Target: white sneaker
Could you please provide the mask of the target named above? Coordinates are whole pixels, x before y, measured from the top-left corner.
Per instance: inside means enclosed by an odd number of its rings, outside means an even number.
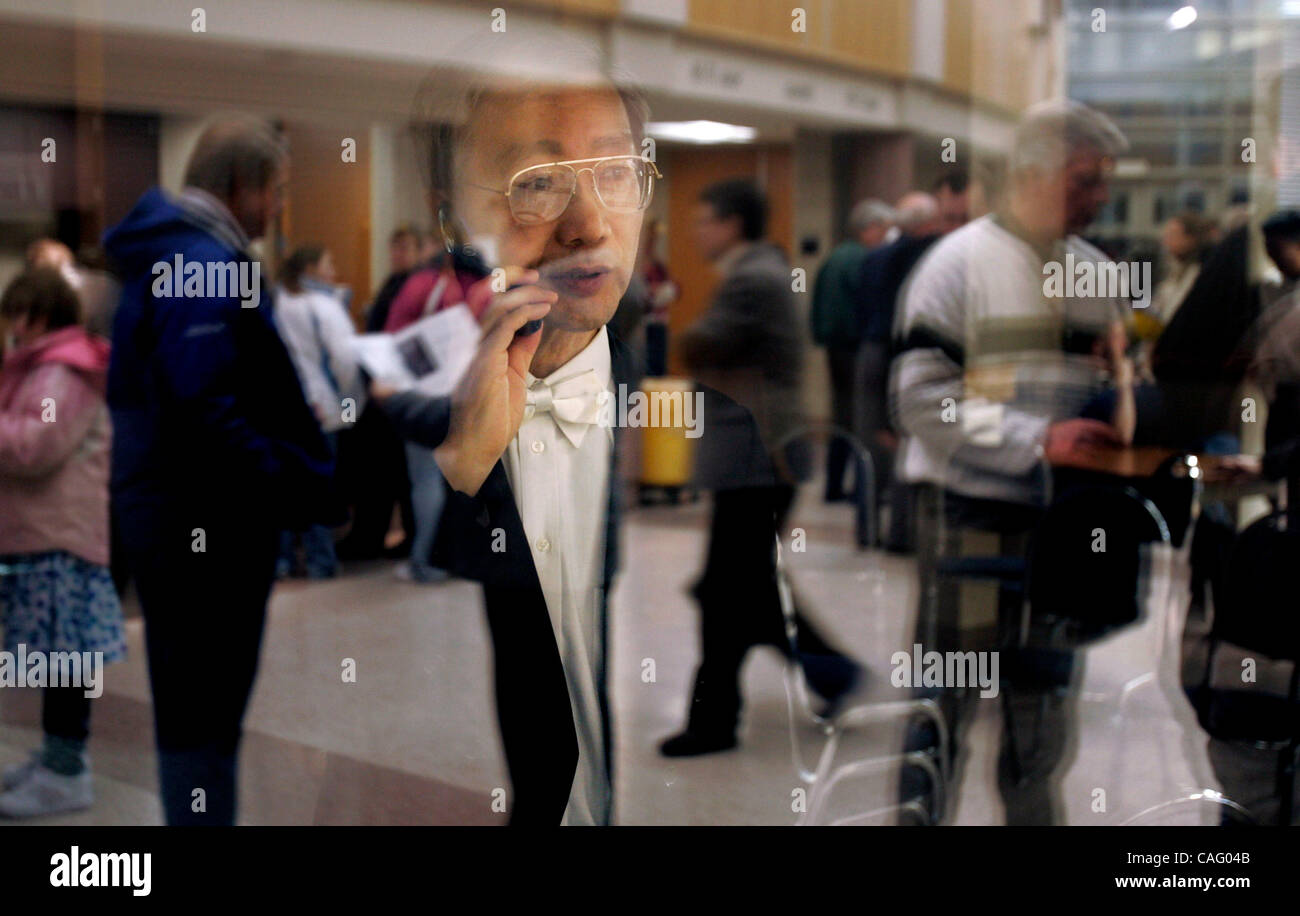
[[[0,775],[0,791],[7,792],[21,785],[39,765],[42,755],[42,751],[39,749],[32,751],[27,761],[6,768]]]
[[[24,782],[0,796],[0,816],[15,818],[40,816],[85,809],[93,804],[93,790],[91,774],[89,767],[76,776],[65,776],[55,773],[42,765],[37,765]]]

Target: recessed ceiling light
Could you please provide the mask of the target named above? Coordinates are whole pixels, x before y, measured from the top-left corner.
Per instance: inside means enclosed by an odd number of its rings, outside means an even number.
[[[1171,14],[1166,21],[1166,27],[1171,30],[1177,30],[1185,28],[1189,26],[1196,21],[1198,15],[1196,9],[1192,6],[1188,5],[1180,8]]]
[[[751,127],[706,120],[673,122],[649,122],[646,128],[649,135],[655,139],[700,144],[731,143],[745,143],[754,141],[757,136],[757,130]]]

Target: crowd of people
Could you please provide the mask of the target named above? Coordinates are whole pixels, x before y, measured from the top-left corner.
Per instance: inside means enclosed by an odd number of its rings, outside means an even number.
[[[739,672],[750,648],[766,644],[797,660],[831,717],[865,672],[798,610],[787,633],[774,548],[801,484],[816,473],[788,444],[807,422],[803,388],[810,341],[826,349],[833,436],[824,471],[825,501],[853,499],[865,482],[850,474],[855,448],[872,456],[884,548],[917,557],[923,583],[915,639],[928,647],[998,649],[1018,615],[1008,586],[994,627],[972,637],[958,582],[937,572],[967,531],[992,532],[1004,557],[1024,557],[1048,496],[1044,468],[1078,467],[1109,451],[1145,444],[1223,456],[1227,472],[1291,481],[1300,478],[1300,341],[1294,284],[1300,273],[1300,212],[1257,213],[1224,233],[1207,214],[1180,212],[1163,226],[1160,281],[1147,308],[1114,291],[1051,296],[1043,285],[1046,264],[1110,262],[1084,235],[1101,210],[1124,138],[1108,118],[1077,103],[1046,103],[1025,113],[1003,171],[950,170],[929,186],[852,206],[845,235],[818,272],[807,314],[791,285],[788,255],[768,239],[766,196],[749,178],[710,184],[694,203],[693,240],[719,277],[703,315],[670,340],[666,315],[680,292],[656,250],[664,228],[645,218],[659,171],[639,154],[647,112],[638,94],[603,77],[542,91],[495,84],[465,96],[466,123],[440,134],[429,159],[435,234],[403,226],[390,235],[390,274],[355,316],[328,249],[305,240],[293,246],[251,308],[223,288],[161,296],[151,280],[157,262],[246,265],[281,208],[289,152],[277,132],[249,116],[218,118],[201,134],[178,194],[151,189],[103,240],[118,286],[85,279],[61,244],[42,239],[0,301],[6,348],[0,380],[0,620],[8,650],[126,653],[120,592],[131,579],[143,613],[163,806],[168,824],[234,824],[238,751],[275,579],[335,577],[352,560],[406,557],[399,575],[413,582],[480,581],[492,638],[497,709],[511,785],[511,823],[608,824],[613,818],[613,732],[608,699],[608,591],[619,565],[621,431],[595,424],[599,396],[665,371],[672,351],[704,391],[707,426],[696,452],[694,483],[712,496],[709,545],[698,582],[701,657],[683,729],[659,746],[671,758],[733,749],[742,707]],[[464,302],[479,316],[482,338],[453,396],[394,390],[367,377],[353,344],[358,332],[391,334]],[[4,776],[0,815],[28,816],[90,805],[89,702],[74,688],[45,689],[42,748]],[[1259,383],[1269,399],[1266,451],[1242,456],[1237,394],[1243,382]],[[491,238],[507,282],[497,288],[466,260],[466,239]],[[958,735],[974,695],[945,688],[938,693]]]
[[[1180,212],[1163,224],[1158,286],[1147,301],[1130,285],[1054,293],[1046,280],[1054,266],[1113,262],[1084,236],[1106,202],[1116,160],[1128,141],[1107,117],[1078,103],[1051,103],[1029,110],[1021,121],[1002,180],[978,182],[961,172],[946,176],[932,192],[909,191],[892,207],[874,199],[858,203],[850,215],[849,240],[833,252],[818,276],[812,316],[815,338],[827,351],[836,422],[871,452],[881,489],[887,548],[917,554],[921,591],[915,640],[935,649],[1001,651],[1023,644],[1023,571],[1010,576],[1029,556],[1054,497],[1136,485],[1165,514],[1179,542],[1187,510],[1155,484],[1104,473],[1107,457],[1132,446],[1212,457],[1218,481],[1287,480],[1295,473],[1292,379],[1293,357],[1300,340],[1283,328],[1295,311],[1295,211],[1228,212],[1219,220],[1195,211]],[[1221,614],[1229,606],[1223,566],[1238,525],[1222,503],[1209,503],[1196,525],[1192,572],[1198,609],[1205,606],[1204,582],[1218,583],[1213,599]],[[1001,579],[997,607],[986,630],[973,632],[969,602],[952,564],[971,532],[993,536],[1000,565],[974,574]],[[1046,782],[1064,747],[1064,729],[1057,727],[1058,742],[1029,775],[1003,780],[1005,795],[1026,794],[1014,810],[1049,823],[1054,813]],[[1263,386],[1267,401],[1267,445],[1262,457],[1242,453],[1242,423],[1256,422],[1251,386]],[[963,733],[974,691],[938,690],[955,734]],[[845,449],[828,454],[825,499],[845,499]],[[1062,587],[1087,590],[1083,569],[1056,555],[1038,563],[1060,575]],[[1059,711],[1060,684],[1030,685],[1033,701]],[[1261,594],[1282,602],[1284,567],[1272,568]],[[1275,512],[1294,505],[1274,491]],[[948,216],[934,198],[946,190]],[[987,213],[967,201],[987,200]],[[1293,650],[1276,643],[1279,658]]]

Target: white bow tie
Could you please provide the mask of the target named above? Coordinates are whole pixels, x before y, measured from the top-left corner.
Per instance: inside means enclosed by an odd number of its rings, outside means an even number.
[[[537,412],[547,412],[551,414],[557,426],[575,448],[580,446],[589,426],[598,422],[601,405],[607,399],[608,394],[593,368],[550,385],[542,380],[534,380],[527,389],[524,418],[529,419]]]

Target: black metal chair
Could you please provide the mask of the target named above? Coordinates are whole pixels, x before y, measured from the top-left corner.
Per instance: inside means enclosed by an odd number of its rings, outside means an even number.
[[[1203,790],[1151,806],[1121,822],[1118,826],[1160,826],[1166,824],[1165,817],[1180,815],[1187,810],[1200,808],[1212,810],[1219,815],[1219,824],[1223,826],[1257,826],[1257,821],[1249,811],[1237,802],[1213,790]]]
[[[792,481],[806,479],[811,467],[825,467],[824,455],[818,454],[837,441],[846,444],[853,465],[855,485],[854,514],[856,544],[861,551],[878,546],[875,509],[877,490],[874,462],[869,451],[852,433],[829,422],[818,422],[804,425],[788,433],[778,444],[774,452],[777,472],[785,478]]]
[[[1033,535],[1029,554],[1025,612],[1016,642],[1003,649],[1002,678],[1009,690],[1004,691],[1004,720],[1014,779],[1023,779],[1024,764],[1035,755],[1049,692],[1067,689],[1074,677],[1075,651],[1119,627],[1136,623],[1141,617],[1142,547],[1153,542],[1170,543],[1169,529],[1157,507],[1130,487],[1091,485],[1071,487],[1053,502]],[[1010,693],[1021,687],[1043,694],[1028,757],[1020,753]]]
[[[931,625],[937,618],[936,609],[939,587],[946,580],[983,581],[996,584],[1002,593],[1011,596],[1023,595],[1028,571],[1027,557],[996,554],[956,555],[947,553],[950,536],[949,499],[947,485],[941,482],[936,488],[937,499],[936,536],[937,551],[932,569],[922,571],[922,589],[930,609],[926,614]],[[1052,501],[1054,484],[1052,466],[1040,455],[1036,469],[1039,499],[1036,504],[1045,511]],[[935,644],[937,635],[932,624],[923,635],[925,644]]]
[[[777,543],[778,584],[791,652],[784,672],[790,725],[792,754],[796,773],[810,788],[807,808],[798,822],[802,825],[847,825],[889,816],[910,818],[924,824],[937,824],[944,812],[948,754],[948,731],[937,703],[925,697],[855,705],[827,718],[814,710],[805,676],[800,664],[793,595],[787,563],[778,536]],[[876,547],[874,464],[870,454],[855,437],[830,423],[807,425],[787,435],[777,447],[778,467],[789,479],[799,479],[818,449],[837,439],[847,443],[857,476],[854,528],[855,544],[860,551]],[[842,816],[834,815],[833,796],[849,782],[871,774],[889,771],[896,767],[912,767],[925,774],[928,794]],[[843,760],[846,735],[892,721],[910,721],[918,719],[932,724],[936,738],[931,747]],[[800,732],[810,726],[823,738],[819,752],[807,753]],[[878,555],[872,552],[867,562],[879,582]],[[811,766],[806,757],[817,757]]]
[[[1195,458],[1178,456],[1166,462],[1140,493],[1135,487],[1093,482],[1065,488],[1035,531],[1029,558],[1026,616],[1021,642],[1007,654],[1007,683],[1034,687],[1044,692],[1067,690],[1073,681],[1076,652],[1121,628],[1137,625],[1147,619],[1148,603],[1166,608],[1172,597],[1167,569],[1162,573],[1144,566],[1150,544],[1178,548],[1193,528],[1201,482]],[[1198,808],[1218,814],[1219,823],[1250,824],[1254,821],[1241,805],[1214,789],[1202,788],[1148,807],[1121,822],[1126,825],[1155,824],[1171,817],[1183,818]],[[1080,695],[1080,700],[1111,704],[1116,728],[1126,728],[1125,706],[1145,688],[1159,690],[1161,664],[1167,654],[1177,651],[1177,636],[1161,624],[1150,659],[1151,669],[1136,669],[1117,691],[1101,696]],[[1016,777],[1021,778],[1023,765],[1014,739],[1015,723],[1008,711],[1008,739]],[[1174,515],[1176,529],[1172,532],[1154,496]],[[1100,528],[1105,534],[1105,550],[1093,550]],[[1149,571],[1153,580],[1150,594],[1141,587]],[[1121,732],[1116,747],[1126,744]]]
[[[1205,671],[1201,684],[1187,691],[1203,728],[1215,738],[1278,751],[1275,792],[1279,802],[1278,823],[1290,824],[1293,815],[1297,756],[1300,745],[1300,607],[1296,599],[1295,573],[1300,569],[1300,532],[1288,530],[1285,512],[1274,512],[1252,524],[1239,534],[1229,554],[1223,599],[1217,600],[1209,636]],[[1257,689],[1213,685],[1215,652],[1224,642],[1292,665],[1286,697]]]

